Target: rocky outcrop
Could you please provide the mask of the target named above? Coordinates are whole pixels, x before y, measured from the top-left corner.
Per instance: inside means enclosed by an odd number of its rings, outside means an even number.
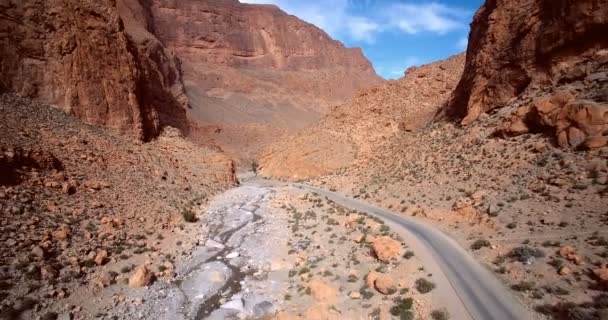
[[[178,64],[173,56],[163,48],[151,34],[145,32],[147,25],[144,20],[122,19],[114,0],[56,1],[27,0],[23,1],[3,0],[0,4],[0,89],[13,91],[28,97],[34,97],[71,113],[89,123],[106,126],[142,139],[146,139],[157,135],[164,122],[185,124],[185,103]],[[122,6],[127,4],[140,6],[137,1],[125,1]]]
[[[520,0],[516,1],[488,0],[475,15],[470,35],[465,70],[462,78],[448,106],[447,114],[461,119],[464,126],[476,120],[481,114],[506,105],[525,92],[538,91],[550,91],[549,97],[543,97],[543,92],[537,95],[537,99],[519,111],[519,116],[512,122],[522,122],[526,119],[543,118],[541,122],[536,122],[532,125],[541,125],[555,132],[560,144],[566,146],[576,146],[586,139],[598,139],[606,129],[608,106],[607,84],[608,74],[608,38],[604,37],[608,26],[608,0],[561,1],[539,0]],[[553,107],[548,107],[547,101],[555,101],[561,98],[550,98],[564,89],[571,92],[571,101],[564,103],[552,103]],[[519,124],[519,128],[525,132],[535,130]]]

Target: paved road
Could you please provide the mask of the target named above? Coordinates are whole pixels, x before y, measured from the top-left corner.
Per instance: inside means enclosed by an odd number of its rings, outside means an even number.
[[[301,184],[293,184],[293,186],[318,193],[340,204],[355,210],[368,212],[403,228],[414,236],[431,254],[445,275],[472,318],[476,320],[519,320],[532,319],[531,314],[515,299],[510,291],[488,270],[481,265],[455,241],[442,232],[413,218],[397,216],[391,212],[339,194],[318,188]]]

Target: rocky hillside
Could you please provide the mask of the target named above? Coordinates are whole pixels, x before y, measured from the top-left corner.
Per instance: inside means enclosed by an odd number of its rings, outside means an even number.
[[[196,146],[180,137],[178,129],[166,128],[159,138],[149,143],[140,143],[105,129],[83,124],[76,118],[44,105],[11,95],[0,95],[0,227],[0,319],[34,319],[50,306],[63,308],[64,303],[55,303],[70,296],[76,300],[84,293],[95,295],[100,290],[118,281],[125,281],[133,274],[132,268],[151,260],[160,271],[155,276],[171,279],[175,273],[172,262],[197,241],[200,225],[188,224],[198,218],[201,208],[211,196],[236,184],[233,163],[222,154]],[[51,313],[43,319],[56,319],[56,313]],[[52,310],[77,312],[70,307],[65,310]]]
[[[118,0],[118,7],[123,8],[129,6],[134,13],[121,16],[115,1],[48,1],[28,0],[24,1],[3,1],[0,5],[1,10],[0,19],[0,90],[9,90],[24,96],[38,98],[92,124],[106,126],[142,139],[148,139],[158,135],[163,125],[172,125],[182,129],[187,129],[186,110],[187,100],[184,94],[178,62],[172,52],[166,50],[149,31],[149,16],[136,0]]]
[[[289,138],[272,145],[263,154],[260,159],[260,173],[268,176],[298,180],[307,179],[352,166],[356,160],[362,159],[367,155],[375,155],[377,146],[398,136],[426,127],[435,116],[441,106],[445,104],[460,78],[464,63],[464,54],[442,61],[407,70],[404,77],[360,94],[353,100],[337,107],[317,124],[305,129]]]

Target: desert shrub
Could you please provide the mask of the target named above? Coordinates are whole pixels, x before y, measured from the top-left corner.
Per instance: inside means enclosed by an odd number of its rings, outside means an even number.
[[[182,212],[182,216],[184,220],[185,221],[191,223],[198,221],[198,220],[195,213],[191,210],[189,209],[187,209]]]
[[[415,281],[416,288],[420,293],[425,294],[433,290],[436,286],[434,283],[424,278],[420,278]]]
[[[370,288],[366,285],[365,285],[360,288],[359,293],[360,293],[362,298],[366,300],[367,300],[371,299],[374,295],[374,292],[370,290]]]
[[[540,258],[545,257],[545,252],[540,249],[527,246],[524,246],[526,245],[514,248],[511,252],[511,256],[521,262],[525,263],[532,260],[534,258]]]
[[[511,286],[512,289],[518,291],[529,291],[535,288],[535,283],[531,281],[522,281],[518,283]]]
[[[413,298],[406,298],[404,299],[398,298],[394,300],[395,304],[391,307],[390,312],[393,316],[397,317],[401,320],[410,320],[415,319],[411,310],[413,305]]]
[[[406,251],[403,256],[403,258],[408,259],[412,258],[415,255],[413,251]]]
[[[434,320],[447,320],[450,318],[448,313],[447,310],[442,309],[440,310],[435,310],[431,312],[431,318]]]
[[[476,250],[478,250],[484,247],[488,247],[490,246],[490,242],[488,240],[484,239],[478,239],[471,245],[471,249]]]

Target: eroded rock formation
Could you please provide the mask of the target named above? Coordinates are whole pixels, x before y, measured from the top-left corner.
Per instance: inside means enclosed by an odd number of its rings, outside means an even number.
[[[587,139],[594,139],[594,146],[608,127],[608,85],[608,39],[605,35],[608,28],[608,0],[563,1],[543,0],[521,0],[515,1],[489,0],[477,11],[472,25],[465,69],[461,80],[448,107],[448,114],[462,119],[464,126],[476,120],[481,114],[506,105],[525,92],[539,92],[534,100],[523,107],[512,121],[515,125],[514,132],[530,132],[543,125],[555,133],[561,146],[578,146]],[[547,101],[559,101],[564,95],[570,96],[567,102],[551,103],[553,107],[547,109]],[[545,118],[540,122],[533,119]],[[539,109],[538,104],[545,105]]]

